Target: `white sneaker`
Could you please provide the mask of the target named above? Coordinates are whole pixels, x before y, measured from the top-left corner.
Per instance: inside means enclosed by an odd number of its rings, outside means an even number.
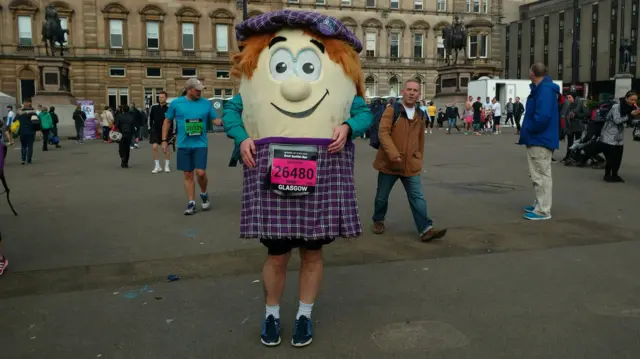
[[[169,166],[165,166],[164,171],[166,173],[170,173],[171,171],[170,172],[170,168]]]
[[[161,167],[158,166],[157,168],[156,166],[152,172],[152,174],[156,174],[160,172],[162,172],[162,171]]]

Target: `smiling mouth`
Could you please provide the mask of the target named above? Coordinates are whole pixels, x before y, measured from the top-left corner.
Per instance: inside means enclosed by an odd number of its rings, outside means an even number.
[[[309,116],[315,112],[315,111],[318,107],[329,94],[329,92],[327,88],[325,93],[319,101],[312,107],[304,111],[298,112],[290,112],[283,109],[272,103],[270,104],[274,107],[281,113],[289,117],[294,118],[304,118]]]

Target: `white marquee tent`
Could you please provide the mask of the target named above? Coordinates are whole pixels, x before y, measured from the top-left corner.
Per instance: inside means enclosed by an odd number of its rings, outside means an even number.
[[[7,116],[8,111],[7,110],[7,106],[11,105],[14,107],[14,111],[15,111],[16,105],[16,99],[13,97],[9,95],[2,92],[0,92],[0,119],[1,119],[6,116]]]

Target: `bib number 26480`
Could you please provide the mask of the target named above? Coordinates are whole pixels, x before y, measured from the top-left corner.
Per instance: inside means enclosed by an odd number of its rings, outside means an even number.
[[[293,145],[285,149],[281,148],[274,148],[271,160],[271,166],[270,181],[273,190],[284,195],[302,195],[314,192],[317,182],[317,149],[307,150],[309,146],[297,146]]]

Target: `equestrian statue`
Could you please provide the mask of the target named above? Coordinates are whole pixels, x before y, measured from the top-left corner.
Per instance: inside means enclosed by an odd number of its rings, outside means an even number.
[[[459,17],[455,16],[454,20],[452,25],[445,26],[442,30],[445,49],[446,50],[445,61],[447,65],[457,65],[458,53],[462,51],[466,62],[466,54],[467,32]],[[451,63],[450,56],[455,52],[453,63]]]
[[[45,8],[45,20],[42,26],[42,38],[45,45],[47,56],[51,56],[55,56],[56,42],[59,44],[60,50],[60,56],[64,55],[65,34],[67,34],[68,30],[62,28],[60,19],[54,5],[50,4]],[[49,49],[51,49],[51,55],[49,53]]]

